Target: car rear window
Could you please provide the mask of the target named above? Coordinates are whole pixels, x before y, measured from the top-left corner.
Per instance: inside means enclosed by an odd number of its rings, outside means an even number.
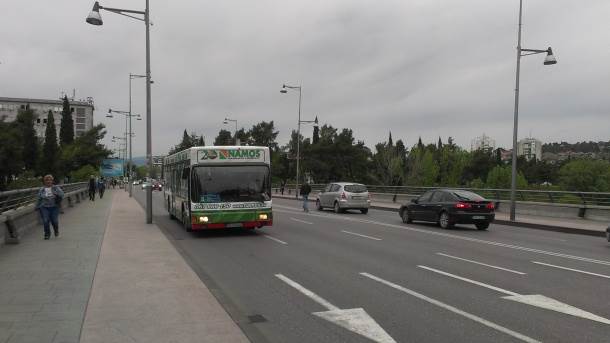
[[[472,192],[459,190],[454,191],[450,192],[459,199],[457,200],[466,201],[481,201],[486,199],[477,194]]]
[[[367,192],[367,188],[365,187],[367,186],[354,184],[355,185],[345,185],[344,187],[345,191],[352,193],[362,193]]]

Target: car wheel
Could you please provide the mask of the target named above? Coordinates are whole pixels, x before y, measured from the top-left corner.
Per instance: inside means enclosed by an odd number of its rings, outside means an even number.
[[[489,223],[485,222],[486,223],[477,223],[475,224],[477,229],[480,230],[487,230],[489,226]]]
[[[321,203],[319,199],[317,199],[316,202],[316,208],[318,211],[322,211],[323,210],[323,206],[322,208]]]
[[[338,202],[335,202],[334,205],[334,212],[337,213],[341,213],[341,209]]]
[[[441,228],[445,229],[449,229],[453,227],[453,225],[450,221],[450,219],[449,214],[445,211],[443,211],[439,216],[439,224]]]
[[[365,209],[360,209],[360,212],[363,214],[367,214],[368,212],[368,208],[363,208]]]
[[[409,224],[413,222],[413,221],[409,213],[408,209],[404,209],[401,214],[401,216],[403,223],[407,223]]]

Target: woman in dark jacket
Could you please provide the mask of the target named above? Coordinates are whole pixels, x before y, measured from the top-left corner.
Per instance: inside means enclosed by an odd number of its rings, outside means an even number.
[[[45,175],[43,179],[44,186],[39,189],[36,207],[39,209],[43,220],[44,232],[44,239],[47,240],[50,238],[50,223],[53,227],[55,237],[59,236],[59,226],[58,222],[59,208],[60,203],[64,196],[63,190],[58,186],[53,184],[54,179],[52,175]]]
[[[89,197],[90,201],[95,201],[96,187],[97,189],[96,184],[95,178],[92,174],[89,180],[89,185],[88,189]]]

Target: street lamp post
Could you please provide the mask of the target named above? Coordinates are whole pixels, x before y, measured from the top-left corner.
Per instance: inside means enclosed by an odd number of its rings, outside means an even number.
[[[146,151],[148,162],[148,176],[150,179],[153,167],[152,152],[151,117],[151,81],[150,58],[150,23],[149,0],[145,0],[145,11],[140,11],[112,8],[100,6],[98,1],[95,1],[92,10],[86,20],[87,23],[99,26],[104,23],[99,12],[100,8],[104,10],[125,16],[138,20],[143,21],[145,25],[146,37]],[[152,224],[152,187],[146,187],[146,223]],[[135,16],[132,14],[143,15],[143,19]]]
[[[518,119],[519,105],[519,95],[520,73],[520,69],[521,57],[531,55],[543,53],[547,54],[544,61],[544,65],[552,65],[557,63],[557,61],[550,46],[546,50],[530,49],[521,48],[522,26],[522,14],[523,0],[520,0],[519,7],[518,39],[517,50],[516,79],[514,113],[513,138],[512,159],[511,190],[510,221],[515,221],[516,203],[517,162]]]
[[[238,124],[237,120],[228,118],[225,117],[223,122],[224,124],[228,124],[230,122],[234,122],[235,124],[235,134],[234,132],[235,145],[239,145],[238,143],[237,134],[238,128]]]
[[[284,84],[279,93],[286,94],[288,89],[295,90],[299,90],[298,115],[297,138],[297,152],[296,161],[297,159],[296,166],[296,182],[295,197],[298,198],[299,188],[300,159],[300,128],[302,123],[314,123],[314,126],[318,126],[318,120],[317,116],[314,121],[301,120],[301,108],[302,90],[302,86],[292,86]]]
[[[132,126],[132,117],[136,117],[138,121],[141,120],[141,116],[138,114],[132,114],[130,105],[130,111],[125,111],[115,110],[109,109],[108,113],[106,117],[111,118],[113,117],[112,113],[120,114],[125,116],[126,122],[125,140],[126,150],[128,145],[129,153],[129,166],[127,172],[128,183],[129,191],[129,196],[132,197],[133,192],[132,177],[132,173],[131,171],[133,167],[132,152],[132,139],[133,135]],[[126,158],[127,153],[123,154]],[[131,106],[131,100],[130,103]]]
[[[144,78],[147,76],[145,75],[130,74],[129,75],[129,132],[132,133],[132,120],[131,122],[132,113],[131,115],[132,109],[132,79],[137,78]],[[128,177],[129,183],[129,196],[132,197],[133,193],[132,170],[133,166],[132,165],[132,136],[130,133],[129,140],[129,144],[130,148],[129,155],[130,165],[128,173],[129,173]],[[137,120],[141,120],[141,118],[138,114]]]

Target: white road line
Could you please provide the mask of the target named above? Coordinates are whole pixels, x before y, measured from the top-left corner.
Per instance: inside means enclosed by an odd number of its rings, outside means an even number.
[[[314,225],[312,224],[314,223],[306,221],[291,217],[290,218],[291,220],[302,223],[310,225]]]
[[[539,341],[499,325],[477,316],[461,310],[457,308],[414,291],[401,286],[368,273],[360,273],[360,275],[371,279],[390,287],[413,296],[420,299],[437,306],[462,316],[484,325],[498,331],[502,332],[520,340],[526,342],[534,343]]]
[[[265,237],[269,239],[277,242],[281,244],[287,245],[288,243],[273,237],[268,235],[262,235]]]
[[[332,219],[349,221],[382,226],[404,230],[445,237],[467,241],[512,249],[534,253],[558,257],[575,260],[603,265],[610,266],[610,261],[601,260],[554,252],[531,248],[515,245],[467,237],[451,234],[415,228],[404,225],[397,225],[369,220],[362,220],[353,218],[346,216],[333,216],[310,213],[309,216]],[[290,211],[284,211],[275,209],[277,207],[290,209],[289,207],[274,205],[274,210],[281,213],[297,213]]]
[[[353,235],[358,236],[369,239],[374,240],[380,241],[383,239],[374,237],[361,234],[348,231],[344,230],[341,231],[341,232]]]
[[[477,285],[487,288],[509,295],[515,296],[519,296],[520,294],[510,291],[497,287],[480,282],[466,278],[462,277],[449,273],[432,268],[426,266],[418,265],[418,267],[424,269],[437,273],[457,279]]]
[[[561,269],[572,271],[585,274],[596,276],[604,278],[610,279],[610,276],[601,274],[594,273],[586,271],[559,266],[540,262],[534,261],[530,261],[533,263],[537,264],[556,268]]]
[[[513,270],[497,266],[487,264],[475,261],[446,254],[442,253],[437,253],[437,255],[444,256],[450,258],[467,262],[488,267],[513,273],[521,275],[526,275],[526,273]]]
[[[339,310],[339,308],[333,305],[327,301],[311,291],[307,289],[298,283],[281,274],[275,274],[275,276],[297,290],[314,301],[316,302],[330,311]]]

